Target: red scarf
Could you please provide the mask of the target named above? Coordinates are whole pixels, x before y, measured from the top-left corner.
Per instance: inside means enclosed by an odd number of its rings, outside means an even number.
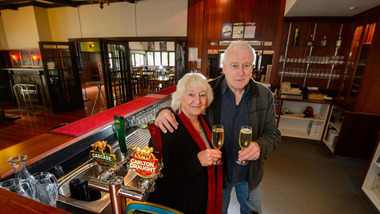
[[[222,165],[216,166],[212,165],[207,167],[208,177],[208,193],[207,210],[207,214],[220,214],[222,207],[222,202],[223,186]],[[179,113],[178,115],[185,126],[187,130],[195,141],[201,150],[205,150],[206,148],[205,142],[184,113]],[[201,122],[209,142],[211,142],[211,132],[202,116],[199,116]],[[216,174],[215,171],[215,167],[217,167]]]

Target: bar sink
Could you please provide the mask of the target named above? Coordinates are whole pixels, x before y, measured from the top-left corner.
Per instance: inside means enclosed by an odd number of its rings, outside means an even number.
[[[104,169],[96,163],[91,159],[86,162],[62,177],[58,179],[59,195],[57,202],[57,207],[61,209],[76,213],[112,213],[110,205],[110,199],[109,194],[104,192],[100,192],[101,195],[99,199],[92,201],[88,201],[76,199],[72,197],[70,190],[70,182],[74,179],[79,179],[83,181],[87,181],[93,178],[97,178],[101,173]],[[122,154],[117,146],[113,151],[116,156],[118,161],[122,160]],[[117,172],[118,175],[126,175],[125,169],[122,169]]]

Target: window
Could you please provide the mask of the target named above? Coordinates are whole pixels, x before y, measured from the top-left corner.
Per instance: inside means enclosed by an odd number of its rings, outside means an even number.
[[[153,66],[154,65],[154,61],[153,52],[147,52],[147,64]]]
[[[168,52],[163,52],[161,53],[162,55],[162,66],[168,66]]]
[[[169,66],[175,66],[175,53],[173,52],[169,52]]]
[[[144,59],[144,54],[137,53],[133,53],[132,56],[132,65],[133,67],[137,67],[141,66],[145,64]]]
[[[153,66],[175,66],[175,52],[169,52],[165,51],[159,52],[161,51],[158,51],[154,52],[147,52],[147,59],[148,63],[146,64]]]
[[[155,59],[154,64],[156,66],[160,66],[161,64],[161,56],[160,52],[154,52],[154,61]]]

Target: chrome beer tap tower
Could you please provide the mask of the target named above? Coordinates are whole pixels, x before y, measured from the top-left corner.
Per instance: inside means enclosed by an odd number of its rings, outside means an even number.
[[[122,159],[105,170],[98,176],[90,179],[88,183],[88,187],[105,192],[109,193],[110,195],[112,210],[114,214],[120,214],[125,213],[125,199],[140,201],[144,201],[148,193],[154,191],[155,187],[155,182],[157,178],[162,177],[161,171],[163,167],[162,156],[162,145],[160,132],[157,126],[152,123],[148,123],[148,128],[151,135],[151,139],[153,143],[154,151],[153,154],[153,149],[146,146],[142,148],[133,148],[136,150],[131,154],[129,154],[126,146],[119,145],[122,153]],[[124,142],[123,140],[119,140],[119,144]]]

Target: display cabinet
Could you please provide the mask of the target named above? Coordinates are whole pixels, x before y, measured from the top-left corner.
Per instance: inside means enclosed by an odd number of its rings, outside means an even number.
[[[380,210],[380,162],[379,158],[380,154],[380,145],[379,147],[380,140],[380,133],[379,131],[379,136],[377,142],[377,146],[376,146],[369,164],[368,169],[368,170],[365,175],[361,188],[365,194],[377,209],[379,212]]]
[[[372,42],[376,27],[376,23],[368,23],[370,24],[356,26],[355,29],[348,56],[346,69],[342,79],[342,90],[340,94],[340,99],[343,100],[346,105],[352,108],[354,107],[359,90],[361,85],[361,81],[364,74],[369,51],[371,48]]]
[[[310,23],[310,22],[291,21],[286,23],[284,28],[281,51],[278,63],[279,73],[279,83],[286,82],[296,83],[301,87],[317,87],[321,89],[329,89],[338,90],[339,86],[339,80],[344,71],[345,66],[347,41],[347,35],[351,24],[343,23],[321,22]]]
[[[351,111],[336,104],[332,104],[328,116],[326,127],[322,140],[325,146],[328,148],[332,155],[347,156],[364,159],[369,159],[376,143],[377,133],[380,129],[380,114],[373,114]]]
[[[289,100],[283,99],[280,106],[281,112],[278,119],[278,127],[282,132],[282,136],[293,137],[320,141],[322,138],[327,120],[330,109],[330,103],[319,101],[304,100],[300,101],[296,100]],[[305,110],[311,109],[312,109],[314,116],[309,118]]]
[[[339,133],[340,133],[344,117],[344,111],[336,106],[332,106],[328,121],[327,127],[323,140],[324,143],[331,152],[334,153],[335,146],[338,139]]]

